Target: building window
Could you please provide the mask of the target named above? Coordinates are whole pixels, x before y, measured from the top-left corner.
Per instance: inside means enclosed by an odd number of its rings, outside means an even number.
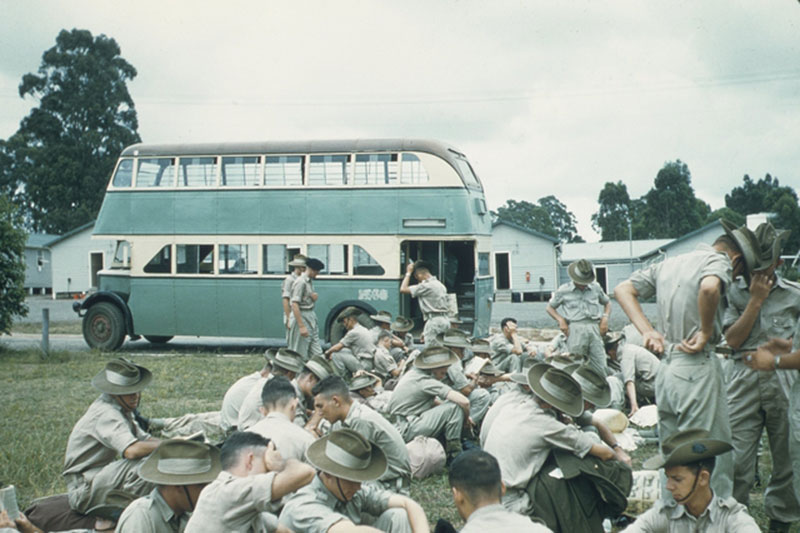
[[[478,252],[478,276],[486,276],[490,275],[490,254],[487,252]]]

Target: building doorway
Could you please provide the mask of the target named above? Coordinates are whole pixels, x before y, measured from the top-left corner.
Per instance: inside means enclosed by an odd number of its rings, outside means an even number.
[[[104,258],[104,254],[101,252],[90,252],[90,285],[93,289],[98,287],[98,272],[103,269]]]
[[[509,252],[495,252],[495,288],[497,291],[510,290],[510,285],[511,274],[510,271],[510,256]]]

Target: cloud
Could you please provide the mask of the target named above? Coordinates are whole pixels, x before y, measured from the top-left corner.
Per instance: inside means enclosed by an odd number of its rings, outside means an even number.
[[[131,7],[103,1],[56,3],[32,0],[23,4],[5,1],[0,33],[10,46],[0,47],[0,136],[11,135],[31,104],[13,99],[21,74],[33,71],[61,28],[79,27],[114,37],[140,74],[130,86],[139,114],[140,132],[145,141],[162,142],[347,137],[434,137],[455,144],[467,154],[485,184],[488,203],[495,209],[509,198],[532,200],[553,193],[578,215],[580,234],[593,239],[589,220],[604,182],[623,180],[634,197],[646,193],[664,162],[679,158],[689,164],[697,194],[717,208],[745,172],[759,178],[768,171],[786,183],[800,182],[796,151],[800,111],[796,98],[800,89],[798,3],[790,1],[639,2],[457,1],[384,3],[351,1],[247,2],[206,3],[142,1]]]

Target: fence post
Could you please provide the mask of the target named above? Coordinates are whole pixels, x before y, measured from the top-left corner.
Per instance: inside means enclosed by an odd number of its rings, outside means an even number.
[[[49,355],[49,308],[42,308],[42,350],[45,357]]]

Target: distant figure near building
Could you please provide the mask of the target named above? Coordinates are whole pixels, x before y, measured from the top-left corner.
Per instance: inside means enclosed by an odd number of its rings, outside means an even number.
[[[608,321],[611,310],[610,298],[595,280],[594,266],[586,258],[569,264],[568,274],[572,281],[562,285],[554,292],[546,308],[548,314],[558,322],[559,327],[566,337],[568,351],[573,354],[580,354],[587,358],[590,365],[603,375],[607,375],[606,355],[602,338],[608,330]]]

